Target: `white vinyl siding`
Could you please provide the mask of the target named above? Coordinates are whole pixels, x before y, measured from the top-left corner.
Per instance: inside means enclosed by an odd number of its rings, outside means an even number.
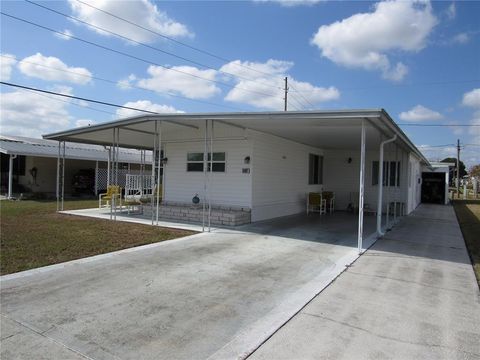
[[[246,156],[251,156],[251,147],[248,140],[225,140],[225,141],[214,141],[214,153],[220,152],[224,152],[226,157],[226,167],[225,172],[220,172],[206,173],[211,180],[211,184],[210,191],[212,204],[233,207],[251,207],[251,174],[242,173],[242,169],[245,167],[244,160]],[[204,172],[187,172],[187,154],[197,152],[203,154],[204,143],[200,141],[198,142],[189,142],[167,143],[165,148],[168,162],[165,168],[165,183],[164,187],[165,201],[187,203],[191,203],[193,197],[197,194],[203,202],[204,186]]]
[[[324,155],[321,150],[267,134],[252,131],[253,146],[252,165],[252,192],[253,196],[252,221],[258,221],[271,218],[299,213],[305,211],[305,201],[306,193],[310,191],[321,191],[323,185],[309,185],[309,154]]]
[[[359,154],[354,151],[344,150],[326,150],[324,156],[324,191],[335,191],[336,203],[336,209],[341,210],[345,210],[351,201],[351,194],[354,193],[354,196],[358,196],[359,188],[359,173],[360,159]],[[378,162],[379,155],[379,151],[366,151],[365,186],[365,204],[368,204],[370,208],[376,208],[378,196],[378,185],[372,185],[374,175],[372,169],[373,160]],[[406,153],[399,151],[398,156],[398,160],[400,163],[400,187],[383,187],[383,205],[385,210],[386,202],[395,200],[399,202],[406,202],[406,173],[404,164],[405,162],[404,158],[409,158]],[[353,159],[349,164],[348,160],[349,158]]]

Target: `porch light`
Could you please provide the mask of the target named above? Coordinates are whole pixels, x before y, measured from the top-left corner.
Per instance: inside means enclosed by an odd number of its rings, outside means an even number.
[[[352,163],[352,159],[350,156],[347,160],[348,165],[349,164]]]

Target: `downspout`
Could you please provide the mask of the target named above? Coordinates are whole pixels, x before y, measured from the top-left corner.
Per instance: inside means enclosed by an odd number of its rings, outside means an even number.
[[[383,198],[382,200],[383,192],[383,171],[384,149],[384,145],[385,145],[394,141],[397,139],[396,133],[392,138],[381,142],[380,147],[379,169],[378,178],[378,190],[377,213],[377,234],[382,237],[384,234],[381,229],[382,217],[382,206]]]
[[[8,187],[8,199],[12,199],[13,177],[13,160],[18,157],[14,154],[10,154],[9,159],[9,168]]]

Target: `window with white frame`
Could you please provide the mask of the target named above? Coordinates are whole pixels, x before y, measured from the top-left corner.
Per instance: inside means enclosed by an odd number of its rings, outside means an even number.
[[[400,187],[400,173],[401,165],[400,161],[383,161],[383,169],[382,186],[395,186]],[[378,185],[379,167],[379,161],[372,161],[372,185]]]
[[[226,152],[213,152],[213,158],[211,157],[211,153],[208,153],[207,160],[207,171],[210,171],[210,165],[212,165],[212,172],[225,172],[226,168]],[[187,172],[204,172],[204,152],[191,152],[187,154]]]
[[[323,184],[323,156],[318,155],[314,154],[309,154],[309,175],[308,173],[309,179],[309,185],[322,184]]]

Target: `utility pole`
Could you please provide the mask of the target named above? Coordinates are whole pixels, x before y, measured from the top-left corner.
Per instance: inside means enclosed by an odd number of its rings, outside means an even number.
[[[289,91],[288,86],[288,77],[285,77],[285,85],[284,89],[285,93],[284,98],[284,111],[287,111],[287,101],[288,89]]]
[[[457,181],[456,186],[457,198],[459,198],[460,176],[460,167],[459,169],[460,163],[460,141],[461,140],[457,139],[457,165]]]

